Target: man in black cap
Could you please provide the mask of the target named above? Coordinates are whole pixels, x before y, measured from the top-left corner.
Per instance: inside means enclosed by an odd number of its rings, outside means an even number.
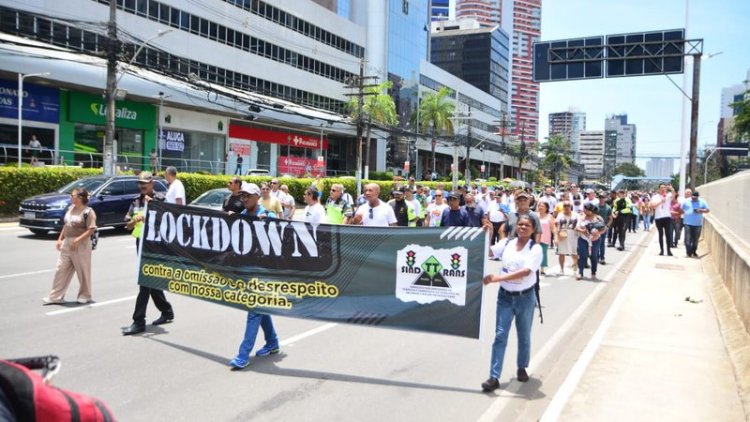
[[[151,297],[161,314],[159,318],[153,321],[152,325],[158,325],[170,322],[174,319],[174,313],[171,305],[167,300],[163,291],[139,285],[139,292],[136,301],[132,325],[122,330],[123,335],[131,335],[145,332],[145,320],[149,297]],[[153,177],[150,172],[142,171],[139,176],[138,183],[141,193],[133,202],[125,217],[126,229],[131,230],[133,235],[136,239],[136,250],[138,254],[139,242],[143,229],[145,216],[144,211],[147,203],[152,200],[161,201],[165,200],[164,194],[154,191],[153,186]]]
[[[460,206],[460,194],[457,192],[451,192],[448,196],[448,203],[449,207],[443,211],[441,222],[441,227],[456,226],[471,226],[470,218],[465,208]]]
[[[392,191],[393,198],[387,204],[393,208],[397,222],[397,226],[406,227],[409,225],[410,217],[416,218],[416,215],[408,202],[404,200],[405,187],[400,187]]]

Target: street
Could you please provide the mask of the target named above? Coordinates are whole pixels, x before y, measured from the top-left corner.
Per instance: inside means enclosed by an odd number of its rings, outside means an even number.
[[[485,289],[481,340],[287,318],[273,317],[282,342],[280,354],[252,359],[249,368],[233,373],[226,364],[235,354],[245,327],[244,312],[173,294],[167,296],[175,310],[175,322],[157,327],[149,325],[145,334],[129,337],[121,335],[121,328],[129,325],[138,288],[135,282],[136,255],[134,238],[121,231],[103,231],[93,257],[93,282],[94,304],[82,305],[73,302],[79,285],[75,277],[68,292],[66,305],[42,306],[41,300],[51,287],[56,258],[55,235],[40,238],[11,224],[0,225],[0,302],[0,357],[9,358],[54,354],[62,358],[62,369],[53,382],[57,386],[104,399],[119,420],[304,420],[308,421],[359,420],[456,421],[538,419],[606,309],[607,302],[628,267],[622,261],[639,252],[644,233],[629,234],[625,253],[607,247],[607,265],[599,268],[600,282],[576,281],[569,267],[565,276],[542,277],[543,325],[536,314],[532,337],[531,380],[524,385],[515,380],[516,341],[513,329],[498,390],[491,394],[482,393],[479,384],[487,378],[494,324],[497,283]],[[149,304],[148,322],[158,318],[158,311]],[[550,267],[547,274],[558,274],[557,265]],[[498,262],[490,261],[490,270],[497,271]],[[550,252],[550,264],[556,264],[557,256]]]

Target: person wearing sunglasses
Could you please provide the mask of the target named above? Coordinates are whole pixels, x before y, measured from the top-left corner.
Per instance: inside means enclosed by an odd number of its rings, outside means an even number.
[[[325,222],[326,210],[320,203],[318,199],[319,196],[316,188],[312,187],[308,187],[305,191],[304,196],[304,200],[307,205],[304,210],[305,221],[314,224],[319,224]]]
[[[449,208],[448,204],[443,201],[446,199],[444,196],[445,195],[443,189],[436,189],[434,197],[434,202],[428,205],[426,212],[426,218],[424,226],[427,227],[440,227],[442,220],[442,216],[445,210]]]
[[[253,311],[248,311],[244,336],[239,348],[238,354],[228,363],[232,370],[240,370],[249,366],[250,356],[259,330],[261,327],[264,333],[265,345],[256,352],[256,356],[260,357],[278,353],[280,349],[278,336],[275,330],[271,316],[266,314],[260,314]],[[249,217],[250,220],[255,220],[274,219],[278,218],[276,213],[270,210],[266,210],[259,200],[261,195],[261,190],[256,184],[243,182],[240,191],[241,199],[245,208],[240,215]]]
[[[358,208],[352,220],[351,224],[355,225],[388,227],[386,226],[397,226],[397,220],[393,208],[379,198],[380,192],[380,186],[374,183],[365,185],[364,195],[366,202]]]
[[[227,185],[227,186],[230,191],[230,195],[225,200],[222,207],[223,211],[224,211],[230,214],[239,213],[244,210],[244,206],[240,198],[240,190],[242,182],[239,177],[236,176],[231,178]]]

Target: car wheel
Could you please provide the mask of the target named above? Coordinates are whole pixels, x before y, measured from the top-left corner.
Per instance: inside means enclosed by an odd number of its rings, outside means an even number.
[[[42,236],[46,235],[49,231],[50,230],[42,229],[29,229],[34,235],[38,236]]]

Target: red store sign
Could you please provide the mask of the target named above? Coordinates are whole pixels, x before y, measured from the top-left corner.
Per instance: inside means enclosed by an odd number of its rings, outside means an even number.
[[[311,149],[321,149],[321,139],[317,137],[286,132],[281,132],[264,129],[235,125],[229,125],[229,137],[249,140],[261,142],[275,143],[280,145]],[[322,139],[322,150],[328,150],[328,142],[326,138]]]
[[[280,174],[289,174],[297,176],[302,176],[306,174],[310,174],[316,177],[319,173],[322,177],[326,175],[326,165],[324,160],[313,159],[309,159],[305,157],[291,156],[279,156],[278,159],[277,169]]]

